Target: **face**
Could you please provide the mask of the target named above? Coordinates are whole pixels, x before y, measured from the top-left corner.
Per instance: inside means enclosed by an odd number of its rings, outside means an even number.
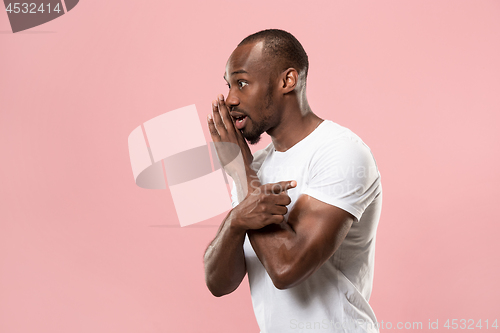
[[[274,92],[274,81],[271,76],[267,61],[262,56],[263,41],[251,44],[243,45],[235,49],[227,63],[224,77],[229,87],[229,92],[226,99],[226,103],[237,127],[250,144],[255,144],[259,142],[262,134],[272,128],[277,124],[279,115],[277,111],[276,104],[273,98]]]

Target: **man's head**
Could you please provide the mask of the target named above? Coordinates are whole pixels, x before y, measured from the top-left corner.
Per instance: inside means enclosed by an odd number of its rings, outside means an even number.
[[[304,49],[298,40],[291,34],[285,31],[277,29],[268,29],[250,35],[241,41],[238,46],[249,44],[259,41],[263,41],[263,55],[267,62],[268,61],[271,68],[277,72],[272,73],[276,75],[289,68],[294,68],[298,71],[299,75],[303,75],[304,79],[307,79],[308,68],[309,66],[308,57]]]
[[[272,29],[258,32],[245,38],[234,51],[227,62],[224,78],[228,83],[230,89],[226,101],[233,118],[245,116],[244,120],[236,120],[236,124],[251,145],[259,142],[261,134],[272,129],[280,123],[287,101],[285,96],[300,96],[304,92],[308,68],[308,60],[307,55],[299,42],[290,34],[281,30]]]

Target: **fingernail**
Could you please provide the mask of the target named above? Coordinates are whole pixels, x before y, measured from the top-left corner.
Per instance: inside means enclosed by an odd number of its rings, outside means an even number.
[[[209,120],[212,120],[212,115],[211,114],[207,114],[209,115],[207,116]]]
[[[221,103],[224,99],[223,95],[219,95],[218,98],[220,102],[221,100]]]
[[[292,181],[291,184],[291,186],[296,186],[297,184],[297,182],[296,181]]]

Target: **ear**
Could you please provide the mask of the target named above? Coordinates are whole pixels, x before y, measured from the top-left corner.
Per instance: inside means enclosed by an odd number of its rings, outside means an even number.
[[[281,82],[282,83],[281,87],[283,94],[289,93],[290,92],[294,90],[297,85],[298,81],[298,74],[297,70],[293,68],[289,68],[282,73],[282,77]]]

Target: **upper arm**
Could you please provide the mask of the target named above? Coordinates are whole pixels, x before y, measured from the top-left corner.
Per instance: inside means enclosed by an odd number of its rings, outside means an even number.
[[[380,175],[370,149],[355,137],[345,137],[326,142],[315,154],[309,164],[308,177],[288,215],[287,223],[271,226],[249,233],[251,243],[260,260],[277,288],[284,289],[297,285],[309,277],[325,263],[337,250],[345,238],[353,223],[358,223],[365,209],[380,191]]]
[[[348,212],[335,206],[325,203],[308,195],[302,194],[298,199],[290,212],[287,223],[293,230],[296,238],[293,242],[295,249],[287,252],[291,256],[284,261],[288,263],[283,268],[275,282],[282,289],[290,287],[300,283],[306,279],[322,266],[334,253],[338,248],[346,236],[355,218]]]

